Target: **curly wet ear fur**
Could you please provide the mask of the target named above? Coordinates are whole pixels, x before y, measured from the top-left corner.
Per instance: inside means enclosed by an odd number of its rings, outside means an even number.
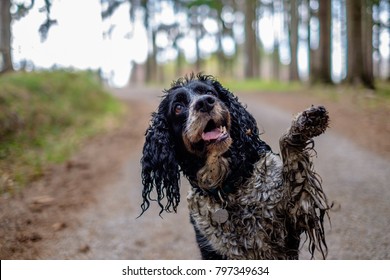
[[[228,89],[224,88],[216,79],[212,80],[212,84],[219,94],[219,98],[223,101],[228,108],[230,112],[232,121],[232,131],[234,139],[241,139],[243,142],[243,144],[250,144],[249,146],[250,152],[257,152],[260,150],[270,150],[269,146],[259,138],[259,132],[256,120],[246,109],[246,106],[245,106],[239,102],[237,97],[231,93]]]
[[[143,156],[141,160],[142,168],[142,182],[144,187],[142,195],[143,201],[141,206],[143,214],[149,207],[151,199],[157,201],[161,209],[160,214],[164,211],[171,212],[172,210],[176,212],[177,207],[180,201],[179,179],[180,181],[179,167],[176,158],[172,136],[168,124],[164,111],[168,102],[163,100],[157,113],[153,113],[151,123],[145,134],[146,138],[143,150]],[[157,194],[155,199],[151,195],[154,188]],[[164,206],[165,199],[166,201]]]
[[[244,180],[246,176],[242,174],[250,175],[250,171],[252,170],[253,163],[259,160],[260,154],[272,150],[265,142],[260,139],[260,135],[255,118],[247,111],[245,106],[239,102],[237,97],[231,93],[228,89],[224,88],[217,80],[211,78],[210,82],[211,82],[214,88],[218,91],[219,97],[228,108],[231,116],[231,134],[233,139],[235,139],[233,146],[230,150],[231,164],[231,173],[230,177],[236,181],[236,184],[240,184],[242,180],[237,180],[238,177]]]

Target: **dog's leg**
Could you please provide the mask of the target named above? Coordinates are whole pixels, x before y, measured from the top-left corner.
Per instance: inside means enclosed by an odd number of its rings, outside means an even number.
[[[286,242],[287,246],[294,247],[290,250],[298,252],[299,242],[299,235],[304,231],[309,238],[309,249],[313,257],[316,248],[320,250],[325,259],[327,250],[325,239],[323,224],[324,215],[329,208],[326,197],[322,189],[320,177],[315,173],[311,159],[310,151],[313,151],[314,143],[313,138],[323,133],[328,126],[329,117],[325,108],[321,106],[317,107],[312,106],[295,117],[289,129],[280,139],[280,146],[283,162],[283,173],[285,186],[289,192],[290,198],[286,206],[289,218],[286,226],[289,230]]]

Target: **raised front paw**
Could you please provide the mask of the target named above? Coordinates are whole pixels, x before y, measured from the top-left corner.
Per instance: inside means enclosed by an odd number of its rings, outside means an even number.
[[[312,106],[299,114],[298,114],[294,120],[292,124],[291,131],[294,134],[301,134],[304,138],[309,139],[317,136],[321,134],[325,131],[328,126],[329,122],[329,116],[327,111],[324,106]]]

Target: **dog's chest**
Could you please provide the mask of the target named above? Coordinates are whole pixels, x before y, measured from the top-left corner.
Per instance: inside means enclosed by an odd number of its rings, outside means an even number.
[[[282,162],[279,156],[272,153],[269,153],[256,163],[253,174],[250,179],[233,194],[228,195],[227,199],[223,203],[201,193],[191,190],[187,197],[189,205],[190,213],[195,223],[195,225],[205,237],[214,250],[230,259],[237,259],[242,258],[251,259],[268,258],[274,256],[279,247],[283,247],[284,237],[285,231],[283,221],[283,201],[286,194],[283,187],[282,168]],[[218,212],[225,214],[225,209],[228,215],[228,219],[218,219]]]

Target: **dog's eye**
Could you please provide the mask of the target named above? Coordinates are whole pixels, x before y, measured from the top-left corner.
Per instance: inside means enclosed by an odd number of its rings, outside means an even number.
[[[178,115],[182,113],[184,109],[184,106],[181,104],[176,104],[174,108],[174,111],[176,115]]]

